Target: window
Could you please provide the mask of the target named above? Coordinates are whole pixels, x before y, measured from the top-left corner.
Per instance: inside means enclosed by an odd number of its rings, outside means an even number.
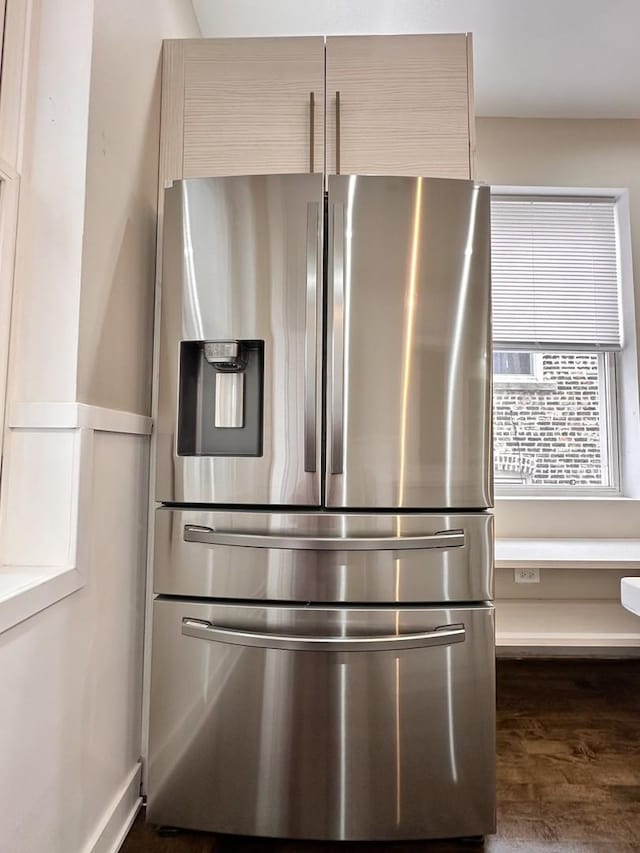
[[[514,493],[529,491],[581,493],[618,492],[617,358],[623,348],[618,227],[615,197],[596,197],[497,195],[492,197],[492,264],[494,365],[494,469],[497,492]]]
[[[493,357],[493,374],[495,382],[506,382],[510,383],[539,381],[541,377],[542,362],[538,353],[529,352],[494,350]]]

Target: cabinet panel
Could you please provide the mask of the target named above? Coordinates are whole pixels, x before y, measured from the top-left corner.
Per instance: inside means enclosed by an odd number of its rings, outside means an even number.
[[[326,42],[327,173],[336,173],[336,92],[340,92],[340,173],[419,175],[461,178],[470,178],[468,35],[438,35],[331,37]]]
[[[310,94],[314,94],[313,145],[313,171],[322,173],[324,165],[324,41],[322,37],[309,38],[211,39],[188,40],[183,43],[183,177],[281,173],[301,173],[310,171],[311,151]]]

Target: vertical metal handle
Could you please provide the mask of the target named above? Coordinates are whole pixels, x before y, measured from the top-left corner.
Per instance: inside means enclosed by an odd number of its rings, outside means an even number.
[[[335,97],[335,128],[336,136],[335,140],[336,158],[336,174],[340,175],[340,132],[341,134],[340,125],[340,92],[337,90]]]
[[[312,91],[309,96],[309,172],[314,173],[314,122],[315,114],[315,93]]]
[[[317,320],[318,284],[319,202],[308,202],[307,207],[306,266],[305,348],[304,362],[304,471],[316,472],[316,465],[317,423],[316,419],[317,401]]]
[[[331,457],[331,474],[343,474],[344,438],[343,434],[344,420],[344,264],[345,254],[344,205],[336,202],[333,207],[333,273],[332,306],[333,319],[332,324],[332,364],[331,368],[332,394]]]

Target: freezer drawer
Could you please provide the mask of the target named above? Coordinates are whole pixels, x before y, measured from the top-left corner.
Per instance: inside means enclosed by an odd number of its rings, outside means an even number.
[[[172,595],[315,602],[433,602],[490,600],[493,596],[493,516],[488,512],[471,514],[361,515],[308,512],[270,513],[159,508],[156,512],[154,592]]]
[[[147,817],[151,822],[226,833],[318,839],[406,839],[477,835],[494,832],[494,798],[495,710],[493,609],[490,605],[446,608],[242,606],[160,598],[154,604],[148,797]]]

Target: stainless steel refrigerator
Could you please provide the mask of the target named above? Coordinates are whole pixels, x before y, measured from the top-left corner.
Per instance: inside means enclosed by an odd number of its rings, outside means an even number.
[[[495,830],[495,735],[491,438],[489,189],[469,181],[406,177],[334,176],[306,175],[274,175],[177,181],[165,195],[156,470],[155,551],[147,818],[156,823],[229,833],[316,839],[407,839],[481,835]]]

